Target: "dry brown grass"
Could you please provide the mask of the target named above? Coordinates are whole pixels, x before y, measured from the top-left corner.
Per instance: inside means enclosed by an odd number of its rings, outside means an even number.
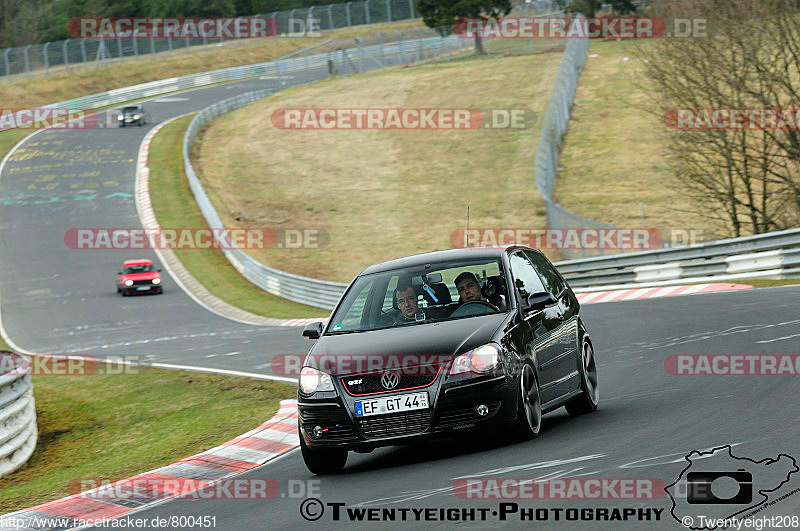
[[[648,89],[641,62],[635,55],[635,47],[643,44],[629,41],[592,41],[585,69],[581,77],[571,121],[562,152],[555,199],[567,208],[592,219],[622,227],[652,227],[664,230],[673,229],[699,229],[708,238],[712,237],[712,223],[706,220],[681,189],[673,170],[666,161],[666,127],[660,116],[646,112]]]
[[[28,108],[161,79],[235,66],[266,62],[320,42],[321,38],[309,37],[305,38],[282,38],[234,41],[221,46],[213,45],[176,50],[172,52],[111,62],[108,66],[98,68],[92,63],[85,65],[88,70],[64,70],[40,79],[40,74],[35,73],[32,79],[0,80],[0,88],[4,108]],[[370,34],[380,31],[388,32],[424,26],[420,20],[355,27],[323,33],[323,38],[350,39],[356,36]]]
[[[275,109],[311,107],[404,108],[527,108],[542,116],[562,54],[553,52],[527,56],[475,59],[405,68],[331,80],[286,91],[218,119],[204,135],[196,162],[210,196],[228,227],[321,228],[330,233],[330,246],[315,250],[272,250],[253,254],[261,261],[278,268],[319,278],[346,281],[368,264],[405,255],[449,247],[452,230],[465,226],[467,204],[471,213],[471,227],[542,227],[545,221],[542,201],[534,186],[533,163],[541,122],[525,130],[414,131],[293,131],[274,128],[269,118]]]

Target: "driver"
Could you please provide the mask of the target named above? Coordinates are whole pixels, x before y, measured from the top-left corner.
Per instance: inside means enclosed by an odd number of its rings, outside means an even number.
[[[469,301],[477,300],[489,302],[483,294],[480,287],[478,280],[475,274],[471,272],[463,272],[456,277],[455,282],[456,289],[459,294],[459,305]]]

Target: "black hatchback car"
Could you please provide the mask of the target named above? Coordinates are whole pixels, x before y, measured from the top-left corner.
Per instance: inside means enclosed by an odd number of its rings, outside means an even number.
[[[350,284],[325,328],[321,322],[308,325],[302,335],[317,340],[303,363],[298,393],[299,431],[302,455],[309,470],[317,475],[343,470],[349,451],[364,452],[425,437],[457,436],[463,430],[507,427],[522,440],[538,436],[543,414],[563,406],[573,415],[594,411],[598,406],[599,391],[594,351],[577,299],[567,283],[541,252],[520,245],[506,248],[479,248],[439,251],[390,261],[367,268]]]

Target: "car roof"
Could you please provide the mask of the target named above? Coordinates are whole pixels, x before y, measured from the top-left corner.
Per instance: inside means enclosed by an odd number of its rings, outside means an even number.
[[[126,266],[148,265],[152,265],[154,261],[147,259],[135,259],[131,260],[127,260],[123,262],[123,266],[128,267]]]
[[[372,265],[362,271],[361,275],[406,268],[420,267],[430,263],[445,262],[453,260],[486,259],[495,259],[500,257],[505,253],[518,249],[535,250],[529,247],[517,245],[499,246],[480,247],[460,248],[436,251],[404,257]]]

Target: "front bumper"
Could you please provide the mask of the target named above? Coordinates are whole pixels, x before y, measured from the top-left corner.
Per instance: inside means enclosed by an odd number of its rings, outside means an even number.
[[[431,407],[427,409],[357,418],[354,413],[356,400],[364,400],[366,397],[352,397],[339,388],[339,396],[327,392],[328,398],[311,399],[298,396],[298,402],[300,431],[309,447],[337,447],[356,450],[401,444],[427,438],[448,437],[464,430],[489,428],[512,423],[517,416],[517,387],[513,376],[502,375],[442,385],[442,377],[426,388],[384,393],[386,397],[427,391]],[[477,414],[476,407],[480,404],[488,406],[489,412],[484,417]],[[317,425],[323,430],[321,435],[315,436],[314,429]]]

